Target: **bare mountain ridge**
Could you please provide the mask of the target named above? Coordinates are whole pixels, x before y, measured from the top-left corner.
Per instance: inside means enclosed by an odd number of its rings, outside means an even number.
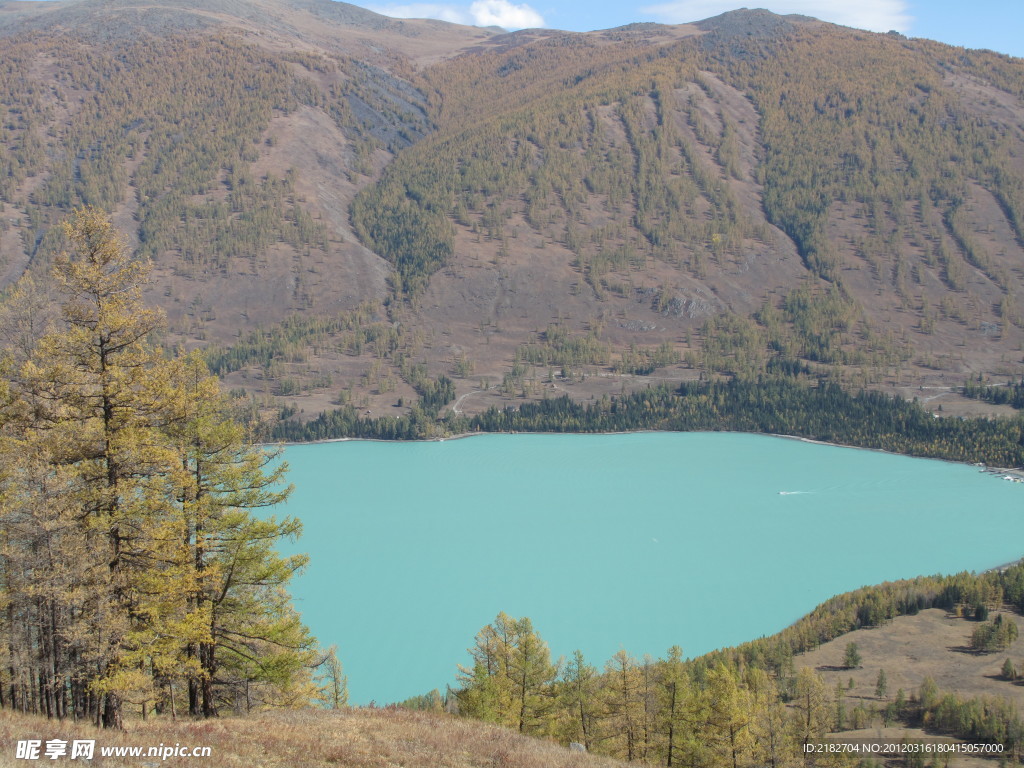
[[[395,20],[331,0],[187,3],[84,1],[0,4],[0,34],[10,38],[0,104],[6,155],[0,162],[2,280],[9,283],[27,269],[41,275],[59,243],[53,225],[82,202],[106,206],[156,264],[153,298],[168,310],[172,339],[226,348],[258,326],[278,340],[267,355],[241,354],[222,373],[242,389],[296,401],[310,415],[343,397],[382,413],[410,391],[410,365],[457,375],[461,407],[477,410],[498,397],[562,390],[583,396],[708,372],[751,374],[773,357],[795,359],[852,384],[914,392],[922,385],[951,406],[950,390],[969,376],[1016,377],[1022,368],[1024,99],[1019,59],[836,27],[804,17],[741,10],[691,25],[637,25],[591,33],[529,30],[508,34],[433,21]],[[272,330],[289,317],[290,332]]]
[[[0,35],[65,33],[105,45],[149,36],[160,37],[200,32],[207,34],[241,34],[257,44],[271,48],[288,47],[353,56],[374,63],[390,61],[389,50],[394,48],[403,57],[428,59],[452,55],[468,45],[497,36],[497,30],[465,27],[434,20],[417,19],[403,20],[389,18],[347,3],[322,0],[214,0],[210,2],[131,0],[57,0],[37,2],[13,0],[0,5]]]

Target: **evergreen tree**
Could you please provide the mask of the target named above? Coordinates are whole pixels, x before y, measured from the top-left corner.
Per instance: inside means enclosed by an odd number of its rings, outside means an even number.
[[[1001,670],[1001,674],[1004,679],[1011,681],[1015,681],[1017,677],[1017,673],[1014,665],[1008,657],[1004,662]]]
[[[843,666],[848,669],[858,668],[861,664],[861,658],[856,642],[851,642],[846,645],[844,656]]]
[[[884,669],[880,669],[876,681],[875,692],[876,698],[883,699],[887,693],[887,677]]]

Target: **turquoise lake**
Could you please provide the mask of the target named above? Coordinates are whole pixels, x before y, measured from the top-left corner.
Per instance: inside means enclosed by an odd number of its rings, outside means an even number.
[[[556,658],[580,648],[598,668],[622,647],[635,656],[660,656],[677,643],[688,657],[779,631],[831,596],[868,584],[925,574],[987,569],[1024,556],[1024,487],[962,465],[763,436],[725,433],[643,433],[619,435],[491,435],[439,442],[397,443],[352,441],[288,447],[285,452],[295,493],[276,513],[299,516],[306,526],[302,540],[286,550],[308,552],[312,563],[291,589],[304,619],[324,647],[337,643],[354,704],[393,702],[453,683],[457,664],[467,664],[475,634],[500,612],[530,617]]]

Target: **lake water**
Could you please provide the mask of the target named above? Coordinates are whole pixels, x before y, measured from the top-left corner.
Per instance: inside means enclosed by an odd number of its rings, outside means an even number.
[[[831,596],[867,584],[919,575],[990,568],[1024,556],[1024,488],[966,466],[764,436],[720,433],[642,433],[623,435],[496,435],[427,443],[346,442],[288,447],[285,454],[296,491],[280,512],[301,517],[306,529],[295,550],[311,554],[310,568],[292,585],[297,607],[323,646],[338,644],[353,704],[392,702],[453,683],[457,664],[466,664],[475,634],[501,611],[530,618],[557,658],[578,648],[599,668],[622,647],[635,656],[660,656],[677,643],[688,657],[779,631]]]

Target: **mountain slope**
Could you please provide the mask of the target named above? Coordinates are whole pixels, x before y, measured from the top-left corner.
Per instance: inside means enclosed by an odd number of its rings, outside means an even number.
[[[582,397],[643,385],[647,377],[688,378],[701,371],[755,376],[772,357],[808,362],[818,374],[877,388],[932,386],[952,406],[952,390],[969,376],[1017,376],[1024,363],[1024,63],[1009,57],[836,27],[805,17],[742,10],[687,26],[639,25],[586,34],[534,29],[510,34],[431,21],[393,20],[332,0],[69,1],[0,5],[0,35],[7,37],[0,76],[0,253],[4,285],[28,271],[42,277],[60,244],[55,226],[75,204],[103,205],[157,264],[153,298],[168,310],[172,341],[235,348],[221,373],[244,390],[293,399],[310,415],[341,397],[382,413],[426,377],[455,372],[467,408],[479,409],[495,398],[562,389]]]
[[[445,97],[439,130],[397,160],[378,185],[358,198],[353,212],[364,238],[419,282],[433,267],[403,260],[432,250],[427,245],[401,252],[403,232],[390,200],[425,218],[409,217],[418,233],[441,232],[430,245],[452,253],[445,263],[460,266],[473,250],[464,235],[480,231],[512,256],[496,258],[498,268],[516,271],[516,257],[544,244],[544,259],[567,265],[565,282],[576,280],[592,316],[623,315],[643,326],[667,326],[661,338],[700,329],[706,317],[747,316],[764,306],[758,340],[787,354],[826,363],[882,367],[911,362],[962,372],[955,346],[982,345],[975,353],[1001,356],[1020,344],[1021,242],[1022,105],[1014,77],[1021,63],[991,54],[958,55],[944,46],[782,19],[749,36],[730,13],[728,20],[706,22],[703,37],[656,49],[601,48],[594,40],[538,43],[527,51],[458,58],[428,73]],[[537,94],[486,110],[475,108],[471,93]],[[548,318],[574,303],[563,288],[543,311]],[[443,309],[444,274],[430,280],[431,301]],[[695,308],[673,323],[662,309],[669,304]],[[506,241],[533,238],[527,248]],[[454,267],[457,281],[472,274]]]
[[[352,238],[345,213],[350,197],[397,151],[430,130],[421,95],[400,76],[413,67],[408,57],[365,42],[353,48],[374,55],[355,58],[346,53],[348,39],[376,33],[377,41],[420,37],[428,29],[431,42],[421,49],[432,53],[451,47],[453,36],[471,44],[494,33],[437,24],[393,22],[358,8],[331,3],[105,3],[85,2],[31,4],[21,24],[8,24],[0,98],[7,151],[0,163],[0,195],[9,206],[0,246],[8,282],[29,267],[42,274],[59,245],[54,227],[73,205],[92,204],[112,209],[119,224],[137,236],[142,254],[158,259],[156,290],[165,296],[173,325],[186,337],[200,335],[191,318],[216,313],[213,301],[232,310],[213,333],[229,334],[248,322],[273,321],[320,300],[324,312],[385,296],[385,265]],[[318,279],[316,263],[331,262]]]
[[[199,3],[191,0],[55,0],[11,0],[0,4],[0,35],[70,35],[99,44],[188,33],[232,33],[255,39],[250,41],[266,48],[312,50],[340,53],[377,62],[393,60],[386,49],[391,48],[408,58],[449,56],[466,47],[494,37],[496,31],[461,26],[433,20],[400,20],[382,16],[357,6],[331,0],[215,0]]]

